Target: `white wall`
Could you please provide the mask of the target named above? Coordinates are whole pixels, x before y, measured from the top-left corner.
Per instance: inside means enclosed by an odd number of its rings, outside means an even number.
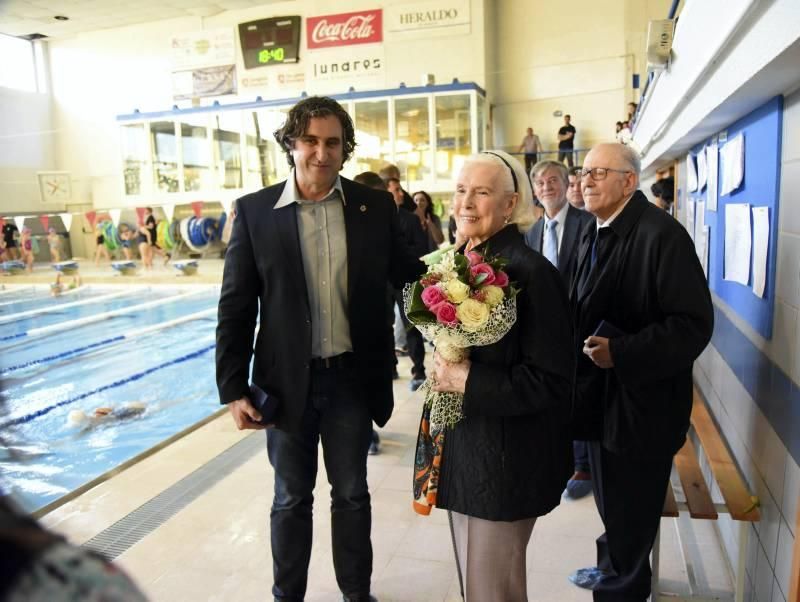
[[[0,205],[5,216],[11,213],[29,213],[46,209],[41,203],[36,172],[51,170],[56,168],[54,143],[57,137],[53,131],[53,121],[51,113],[51,99],[49,95],[22,91],[0,87]]]

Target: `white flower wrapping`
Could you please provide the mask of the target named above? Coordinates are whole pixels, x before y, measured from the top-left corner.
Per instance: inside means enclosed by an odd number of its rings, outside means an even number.
[[[492,307],[484,324],[476,329],[468,328],[463,325],[448,326],[438,323],[414,324],[424,337],[433,343],[437,352],[448,361],[457,362],[467,358],[471,347],[484,346],[496,343],[508,333],[517,320],[516,295],[507,295],[504,299]],[[432,390],[431,378],[428,378],[419,390],[423,391],[425,404],[430,407],[430,425],[432,431],[454,426],[462,418],[463,394],[451,392],[437,392]],[[415,283],[409,283],[404,289],[404,308],[407,314],[410,309]]]

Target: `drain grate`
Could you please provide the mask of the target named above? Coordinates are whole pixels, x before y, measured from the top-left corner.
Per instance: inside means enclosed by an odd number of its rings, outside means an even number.
[[[113,560],[157,528],[257,453],[265,448],[263,433],[253,433],[226,450],[83,544],[83,547],[99,554],[108,560]]]

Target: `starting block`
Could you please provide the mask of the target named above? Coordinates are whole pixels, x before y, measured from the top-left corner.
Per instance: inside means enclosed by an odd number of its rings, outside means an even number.
[[[178,261],[174,262],[174,267],[180,271],[184,275],[189,276],[194,275],[197,273],[199,265],[196,260],[186,260],[184,261]]]
[[[111,267],[123,275],[129,276],[130,275],[135,275],[137,268],[136,264],[132,261],[116,261],[111,263]]]

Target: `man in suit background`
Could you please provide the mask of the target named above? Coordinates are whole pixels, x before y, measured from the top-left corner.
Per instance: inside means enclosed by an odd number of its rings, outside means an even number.
[[[568,291],[575,271],[580,233],[587,222],[594,220],[591,215],[574,207],[567,202],[567,192],[569,184],[567,168],[560,162],[546,160],[536,163],[530,173],[534,193],[544,208],[544,214],[525,235],[526,244],[535,251],[541,253],[557,267]],[[581,440],[574,440],[573,445],[575,472],[566,485],[565,496],[574,499],[582,498],[592,491],[591,474],[589,463],[587,443]]]
[[[575,326],[577,362],[576,395],[577,413],[583,416],[587,434],[591,434],[590,455],[596,503],[606,530],[597,541],[598,566],[580,570],[571,576],[573,582],[593,590],[594,601],[643,601],[649,596],[651,575],[649,556],[659,524],[673,457],[686,441],[692,403],[692,364],[710,340],[713,327],[713,310],[707,282],[687,231],[669,215],[650,203],[638,188],[640,165],[638,156],[628,145],[602,144],[594,147],[585,159],[582,174],[582,189],[587,211],[597,219],[582,231],[577,272],[570,294]]]
[[[320,439],[331,492],[332,553],[337,582],[346,600],[369,601],[372,564],[370,497],[365,476],[372,421],[384,426],[392,413],[392,339],[386,327],[386,282],[401,286],[421,273],[424,266],[409,253],[397,227],[397,210],[389,195],[339,177],[339,172],[355,147],[353,123],[340,104],[327,97],[305,98],[290,110],[285,124],[274,133],[292,169],[288,180],[240,198],[226,258],[219,304],[216,359],[219,394],[239,429],[266,429],[268,457],[275,473],[274,496],[270,518],[274,584],[271,592],[276,600],[302,600],[305,595],[312,540],[312,505]],[[262,416],[252,403],[248,380],[253,353],[252,380],[279,409],[269,425],[262,424]],[[253,350],[257,315],[261,319]]]

